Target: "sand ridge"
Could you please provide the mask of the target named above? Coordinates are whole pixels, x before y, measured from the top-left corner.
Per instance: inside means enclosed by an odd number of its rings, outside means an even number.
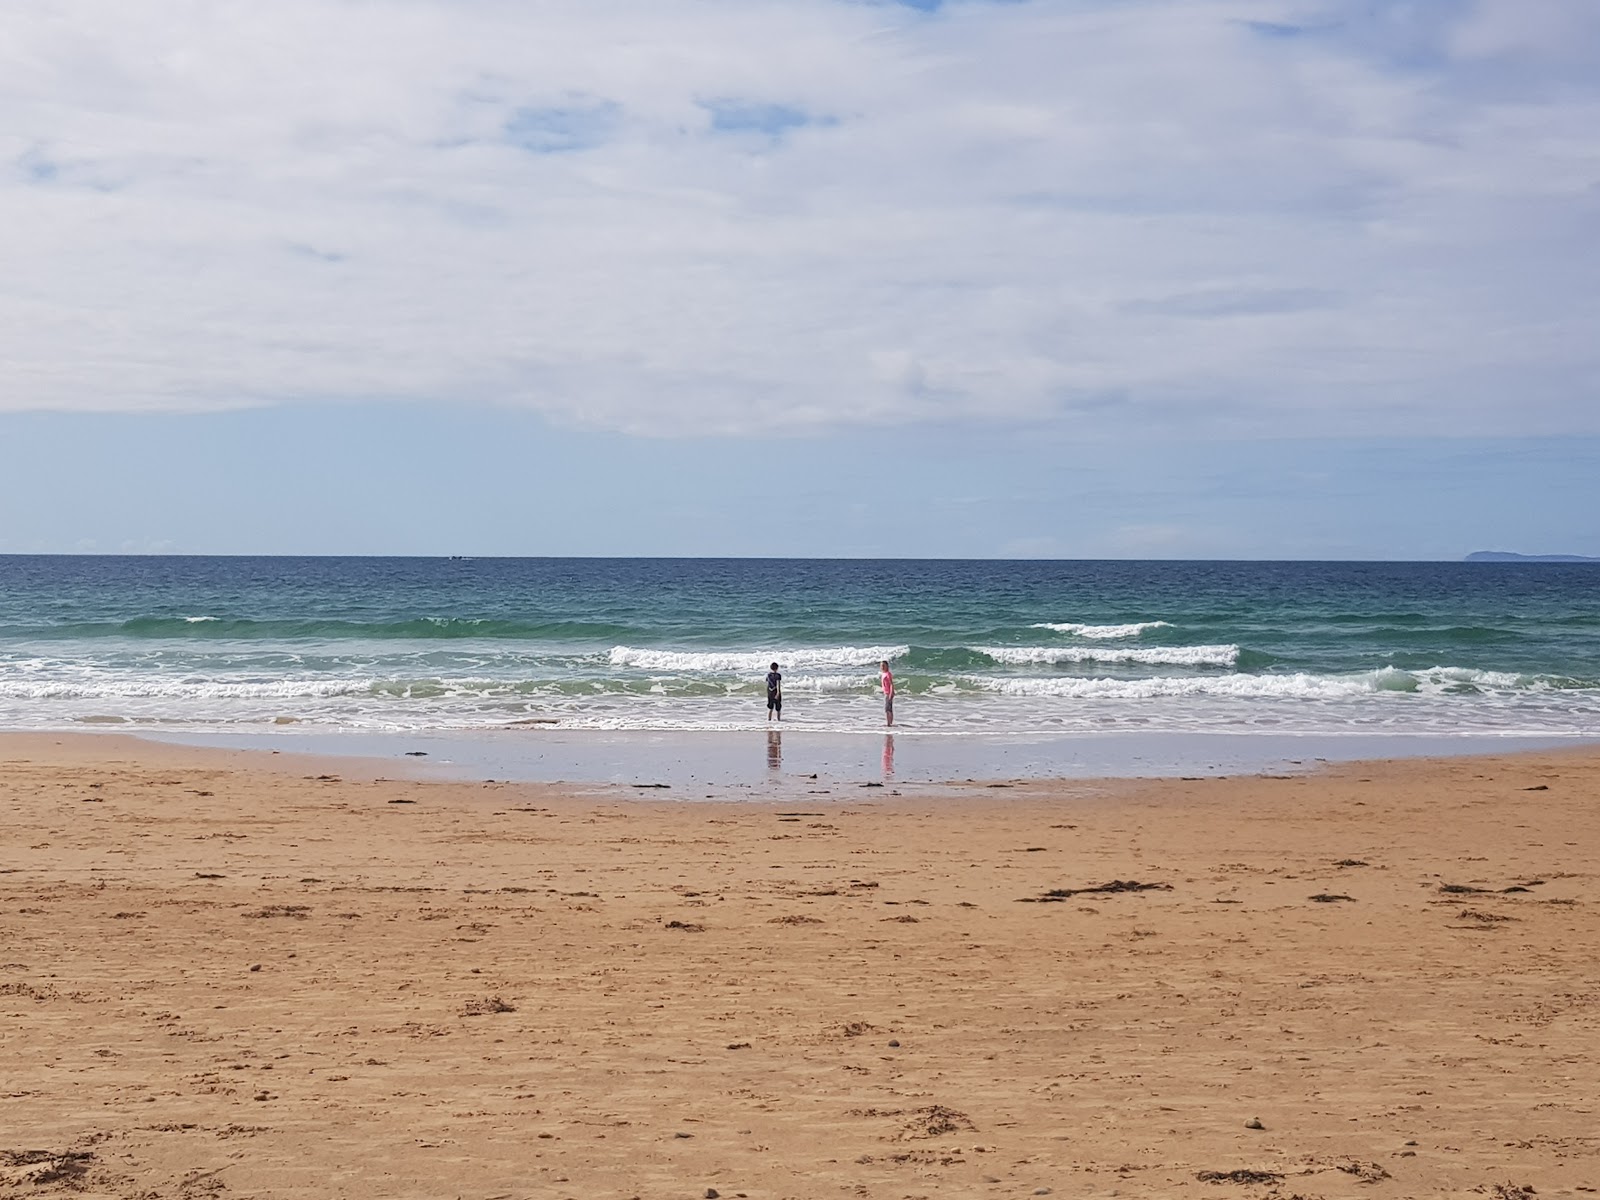
[[[978,787],[947,798],[896,798],[878,791],[774,805],[580,797],[556,786],[398,782],[325,763],[159,747],[120,738],[0,737],[0,1196],[465,1197],[1175,1196],[1581,1196],[1600,1188],[1600,937],[1595,858],[1600,756],[1593,752],[1349,765],[1307,777]]]

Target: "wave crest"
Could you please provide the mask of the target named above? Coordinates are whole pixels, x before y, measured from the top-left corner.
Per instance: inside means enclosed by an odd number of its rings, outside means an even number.
[[[1035,623],[1029,628],[1042,629],[1069,634],[1089,639],[1119,639],[1135,637],[1150,629],[1172,627],[1171,623],[1163,620],[1120,624],[1051,623]]]
[[[797,648],[765,651],[682,651],[615,646],[610,651],[608,657],[610,665],[662,671],[764,674],[772,661],[780,662],[780,670],[855,667],[875,665],[880,661],[901,658],[910,652],[909,645],[860,647],[852,646]]]
[[[998,678],[982,676],[962,676],[964,686],[1001,695],[1083,699],[1151,699],[1167,697],[1215,696],[1242,699],[1349,699],[1381,693],[1418,693],[1439,695],[1470,690],[1493,692],[1543,691],[1552,688],[1550,680],[1468,668],[1438,667],[1418,672],[1390,668],[1342,676],[1318,675],[1302,672],[1279,674],[1241,674],[1214,676],[1158,676],[1141,679],[1080,678]]]
[[[1203,645],[1197,646],[1142,649],[1083,647],[971,647],[996,662],[1011,665],[1037,665],[1093,662],[1107,664],[1124,664],[1233,667],[1237,664],[1241,651],[1238,645]]]
[[[102,700],[111,699],[252,700],[324,699],[371,694],[373,685],[369,680],[318,680],[292,679],[257,681],[172,680],[130,677],[105,679],[90,682],[61,680],[9,680],[0,682],[0,698],[16,700]]]

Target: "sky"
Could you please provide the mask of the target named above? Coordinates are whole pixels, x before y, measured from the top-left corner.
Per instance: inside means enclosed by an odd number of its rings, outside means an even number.
[[[1600,7],[1576,0],[315,0],[32,0],[0,26],[0,552],[908,555],[912,556],[1454,558],[1477,549],[1600,554]]]

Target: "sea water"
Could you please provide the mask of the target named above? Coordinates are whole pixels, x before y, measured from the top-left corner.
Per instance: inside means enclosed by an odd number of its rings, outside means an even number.
[[[877,663],[887,658],[896,676],[896,730],[926,738],[1166,733],[1493,735],[1563,738],[1600,735],[1600,567],[1586,564],[1408,563],[104,557],[0,557],[0,727],[15,729],[112,728],[196,733],[302,731],[405,735],[557,729],[571,737],[622,731],[736,731],[766,727],[764,674],[776,660],[784,677],[784,729],[843,734],[883,729]]]

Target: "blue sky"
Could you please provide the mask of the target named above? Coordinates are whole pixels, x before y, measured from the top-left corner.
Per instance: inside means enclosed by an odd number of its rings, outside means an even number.
[[[273,4],[42,0],[9,17],[0,74],[0,551],[1454,557],[1480,547],[1600,554],[1600,80],[1600,6],[1564,0],[708,0],[511,3],[506,0],[282,0]]]
[[[1474,549],[1563,550],[1593,546],[1594,474],[1600,439],[1278,439],[1201,443],[1153,436],[1137,445],[1086,446],[1068,430],[971,423],[963,427],[912,426],[836,435],[652,438],[554,427],[536,412],[410,404],[258,409],[218,414],[22,414],[0,419],[13,464],[0,477],[0,513],[26,515],[0,535],[0,552],[375,553],[379,554],[976,557],[1458,558]]]

